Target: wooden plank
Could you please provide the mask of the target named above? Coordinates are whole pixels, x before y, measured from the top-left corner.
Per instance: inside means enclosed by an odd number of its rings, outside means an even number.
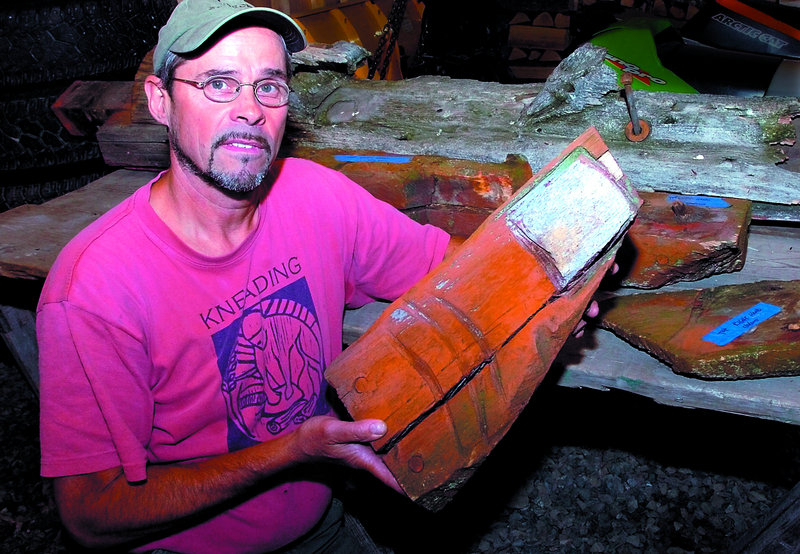
[[[58,119],[70,134],[78,136],[93,136],[99,126],[103,123],[112,115],[124,109],[128,106],[132,96],[134,83],[130,82],[108,81],[75,81],[53,104],[52,109]]]
[[[38,358],[38,347],[35,330],[35,316],[33,310],[0,304],[0,337],[4,341],[17,364],[34,392],[38,395],[39,387]]]
[[[3,238],[0,248],[0,276],[25,279],[45,278],[59,252],[79,231],[155,176],[156,172],[148,171],[118,170],[81,188],[40,205],[23,205],[0,214],[0,234]]]
[[[569,46],[571,41],[571,37],[568,29],[545,26],[521,25],[510,25],[507,45],[523,48],[536,48],[558,50],[566,50]]]
[[[508,430],[544,376],[556,354],[574,328],[613,261],[614,255],[641,202],[593,129],[574,142],[560,163],[534,177],[479,227],[452,256],[391,305],[375,324],[328,367],[325,375],[354,419],[373,417],[383,419],[389,428],[386,436],[372,443],[409,497],[430,509],[441,509]]]
[[[531,178],[532,171],[527,161],[520,157],[509,155],[503,163],[488,163],[431,156],[400,156],[385,152],[336,149],[303,148],[292,150],[296,156],[311,160],[341,172],[370,192],[373,196],[403,210],[434,205],[496,209]]]
[[[696,281],[717,273],[741,270],[745,262],[747,236],[751,218],[751,202],[744,200],[641,192],[643,204],[635,223],[628,235],[627,247],[633,249],[628,258],[632,260],[632,265],[621,267],[621,285],[641,288],[652,289],[680,281]]]
[[[651,353],[666,363],[677,373],[708,379],[749,379],[793,375],[800,375],[800,280],[786,281],[780,280],[741,284],[677,291],[664,291],[615,297],[601,305],[600,325],[635,346]]]
[[[767,515],[763,520],[746,534],[738,539],[729,549],[729,554],[761,554],[765,553],[778,554],[784,553],[789,554],[796,553],[800,544],[800,482],[790,490]]]

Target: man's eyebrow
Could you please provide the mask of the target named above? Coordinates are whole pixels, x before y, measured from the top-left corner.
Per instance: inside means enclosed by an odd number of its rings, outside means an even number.
[[[210,69],[198,75],[198,79],[202,81],[214,76],[236,76],[238,71],[231,69]],[[277,78],[288,82],[288,76],[286,72],[277,68],[270,68],[261,72],[261,76],[257,79],[260,80],[271,78],[273,79]]]

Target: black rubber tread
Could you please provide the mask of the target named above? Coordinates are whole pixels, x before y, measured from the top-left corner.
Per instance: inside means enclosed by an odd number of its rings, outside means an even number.
[[[101,155],[98,143],[94,137],[72,136],[57,118],[51,108],[59,94],[45,94],[39,97],[32,92],[32,97],[0,101],[0,171],[46,167],[99,159]]]
[[[73,191],[109,173],[112,169],[105,166],[99,161],[53,167],[42,170],[30,171],[0,172],[0,212],[25,204],[40,204],[69,192]]]
[[[0,87],[25,87],[40,83],[65,80],[69,81],[91,77],[128,71],[132,77],[145,55],[156,44],[158,29],[166,22],[176,0],[62,0],[57,2],[25,3],[25,7],[0,6]]]

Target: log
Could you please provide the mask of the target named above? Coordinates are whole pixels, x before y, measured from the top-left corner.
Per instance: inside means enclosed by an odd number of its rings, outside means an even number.
[[[629,119],[615,71],[602,62],[605,50],[587,44],[566,58],[543,87],[489,83],[434,77],[424,77],[394,82],[346,82],[332,91],[309,115],[290,115],[289,144],[324,147],[368,148],[408,154],[428,154],[488,161],[502,161],[509,152],[524,154],[534,169],[542,167],[568,144],[576,129],[595,125],[624,170],[641,190],[740,198],[785,208],[784,214],[800,222],[800,193],[797,173],[780,167],[786,156],[782,149],[796,140],[792,117],[800,113],[800,101],[796,98],[744,98],[715,95],[636,91],[640,114],[651,123],[651,134],[644,142],[632,143],[624,137],[624,128]],[[305,102],[302,88],[298,88],[298,103],[308,108],[313,102]]]
[[[649,352],[670,366],[675,373],[710,379],[728,380],[800,375],[800,281],[762,281],[753,283],[723,286],[704,289],[626,295],[603,303],[600,324],[628,342]]]
[[[388,433],[373,445],[408,496],[430,510],[441,510],[502,438],[530,398],[582,314],[612,261],[621,239],[639,208],[638,197],[592,128],[508,200],[468,238],[456,253],[387,309],[373,326],[331,363],[325,375],[354,419],[377,417],[387,422]]]
[[[650,137],[634,144],[625,138],[624,129],[629,117],[615,71],[603,62],[605,49],[586,44],[562,61],[545,84],[503,84],[430,76],[391,82],[355,80],[329,70],[301,71],[295,76],[284,153],[303,147],[382,151],[408,155],[428,155],[501,163],[509,153],[522,154],[536,171],[559,153],[579,131],[593,125],[612,148],[621,167],[640,190],[748,199],[754,202],[753,218],[800,221],[800,195],[797,172],[783,168],[786,152],[797,139],[791,119],[800,113],[800,101],[796,98],[744,98],[716,95],[636,91],[638,111],[651,125]],[[158,124],[139,124],[121,118],[105,123],[97,135],[106,162],[111,166],[164,168],[167,158],[166,132]]]

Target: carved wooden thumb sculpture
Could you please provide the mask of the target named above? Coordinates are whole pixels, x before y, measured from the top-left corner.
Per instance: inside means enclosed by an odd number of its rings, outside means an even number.
[[[329,366],[327,377],[353,418],[381,418],[389,425],[386,437],[372,444],[408,496],[430,510],[442,508],[506,433],[528,401],[579,320],[612,261],[622,237],[635,217],[640,201],[595,129],[591,127],[496,211],[471,236],[456,253],[386,309],[374,325]]]

